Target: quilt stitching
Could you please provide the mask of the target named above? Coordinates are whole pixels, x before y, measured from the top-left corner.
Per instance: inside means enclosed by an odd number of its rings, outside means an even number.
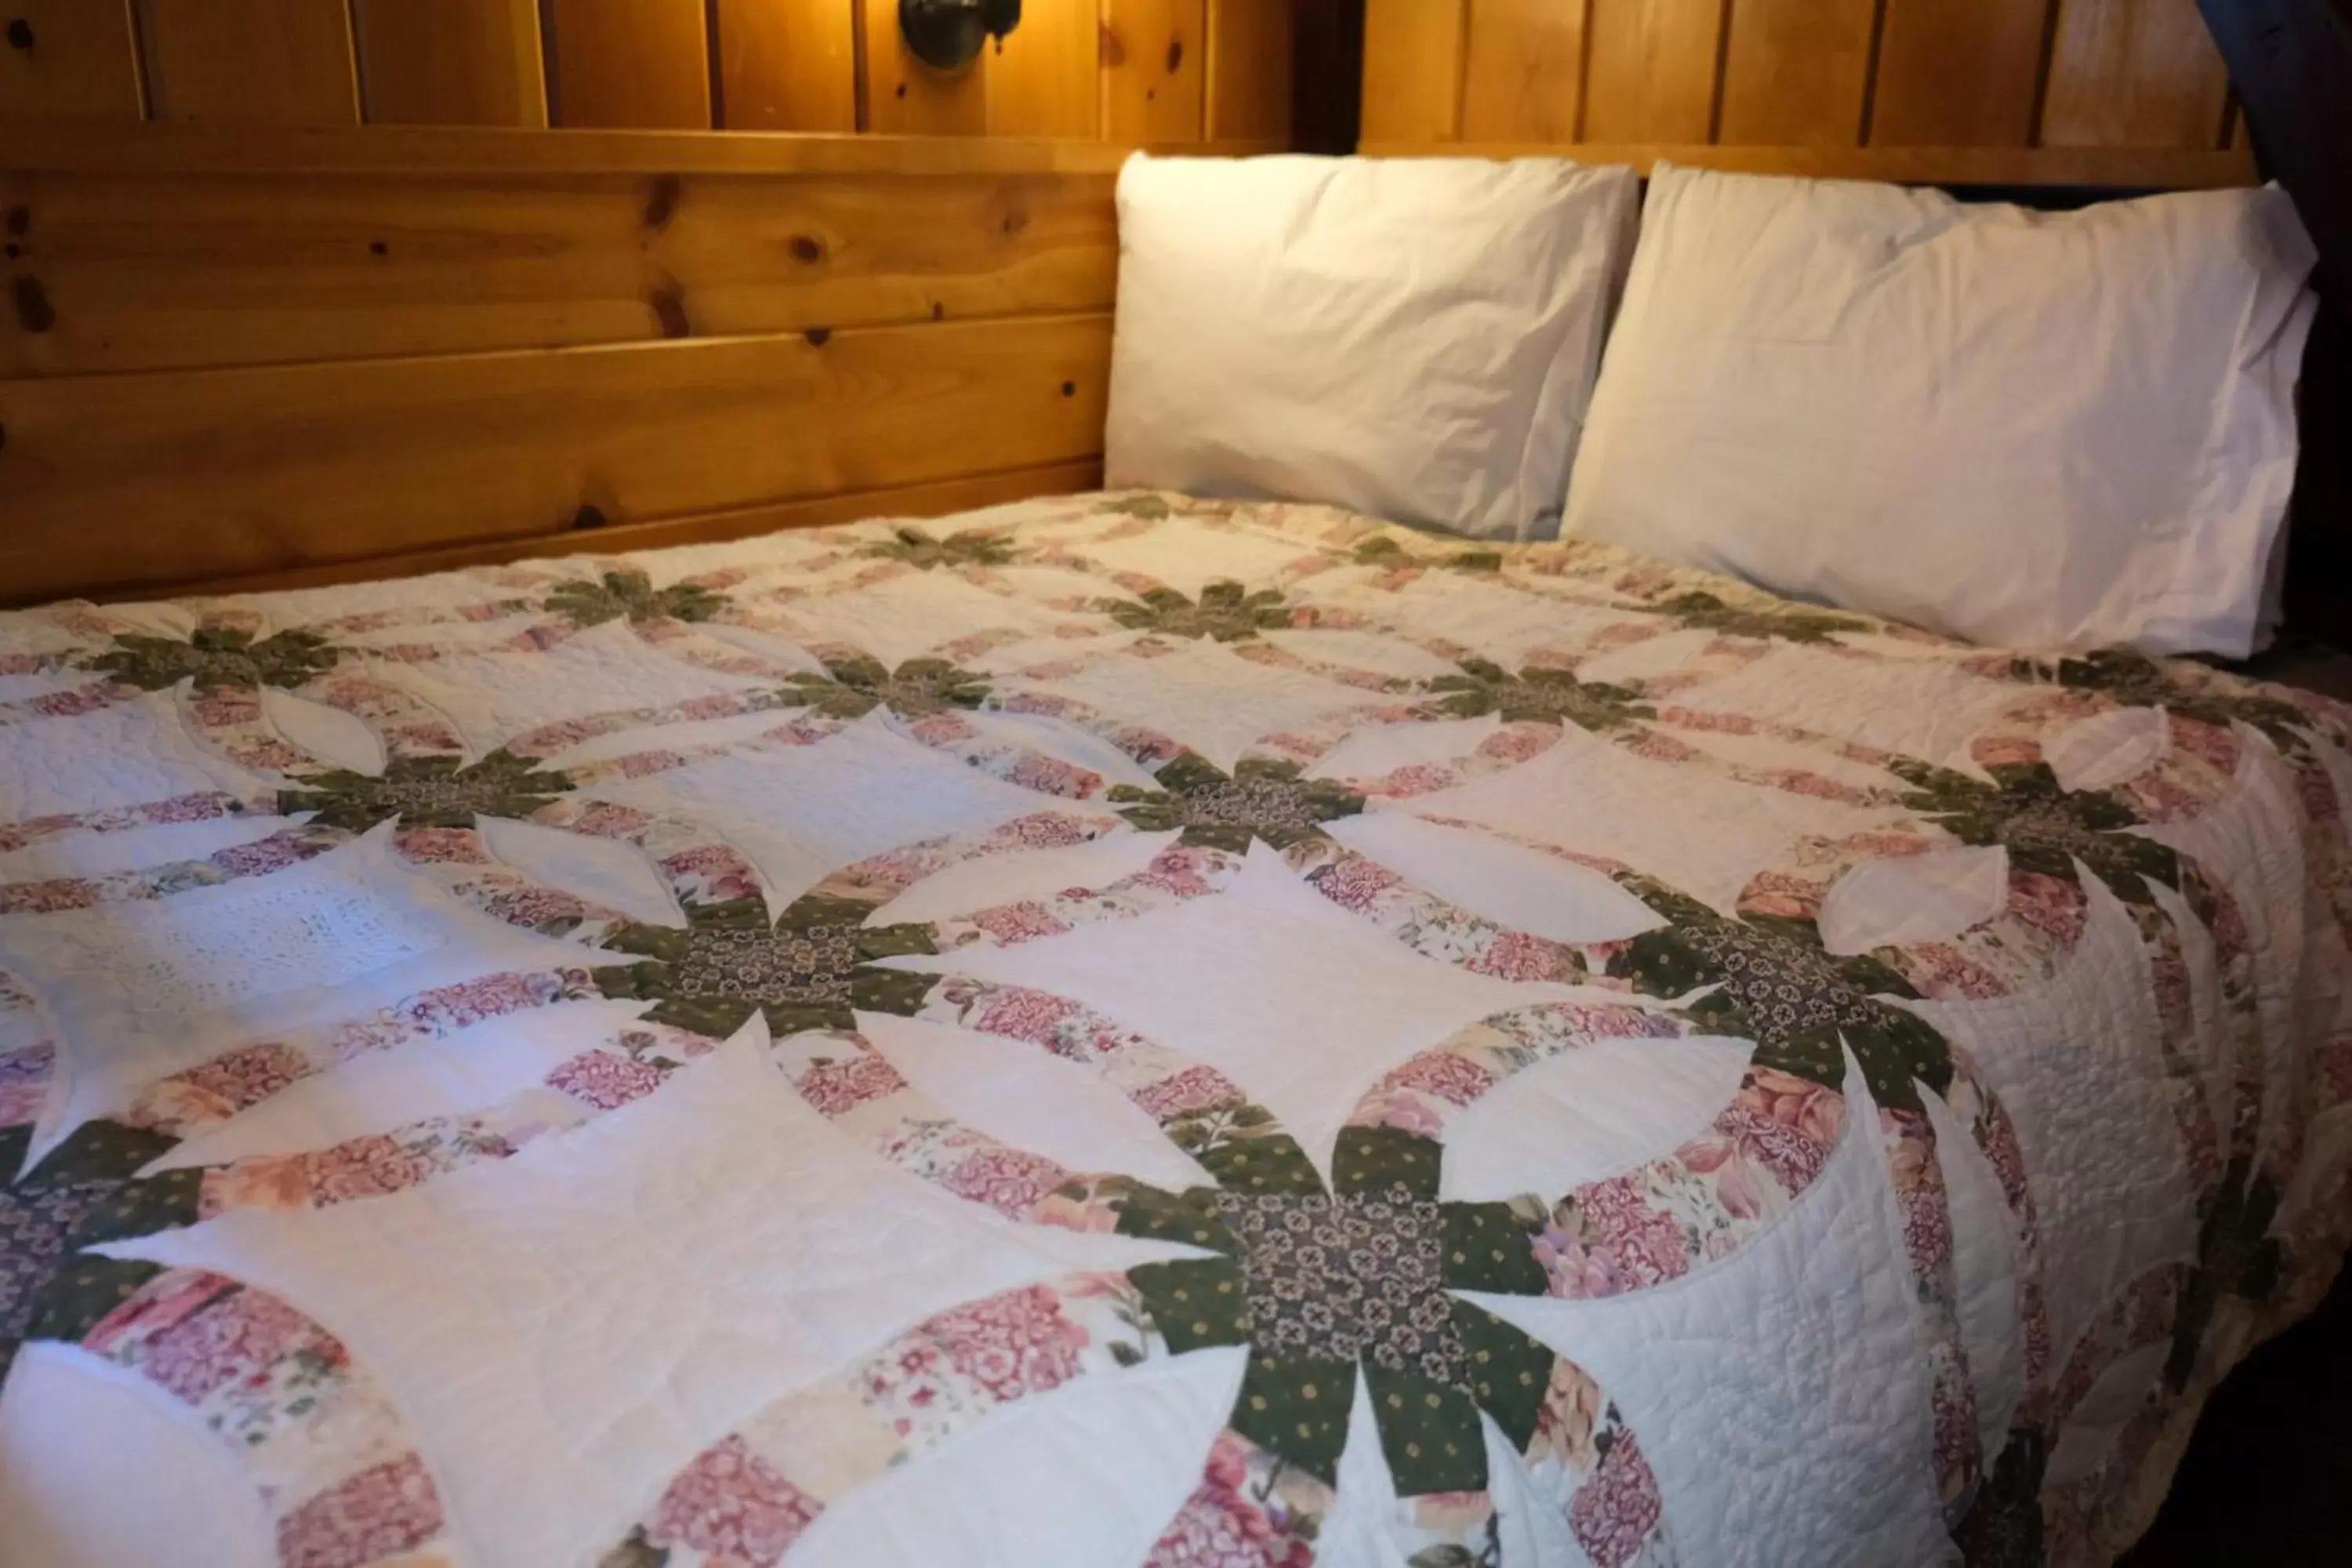
[[[2309,817],[2315,905],[2352,931],[2342,812],[2321,752],[2347,743],[2342,710],[2116,653],[2056,662],[1957,655],[1930,639],[1581,548],[1440,553],[1337,515],[1138,495],[1079,504],[1042,532],[838,530],[782,572],[741,564],[665,583],[642,567],[487,572],[476,604],[363,611],[301,626],[216,609],[182,640],[127,630],[87,606],[52,614],[59,650],[0,659],[7,672],[94,674],[97,683],[0,709],[0,722],[35,724],[154,694],[257,787],[0,826],[12,849],[262,811],[305,816],[305,826],[204,860],[0,887],[0,909],[38,917],[266,875],[374,830],[483,917],[572,941],[582,962],[422,992],[375,1014],[246,1046],[152,1085],[135,1107],[76,1130],[0,1210],[0,1335],[13,1290],[63,1255],[29,1329],[117,1359],[264,1446],[326,1391],[345,1419],[397,1431],[364,1369],[292,1307],[203,1273],[112,1262],[81,1248],[232,1211],[362,1202],[486,1162],[638,1098],[757,1017],[802,1097],[908,1171],[1019,1221],[1187,1240],[1211,1258],[1068,1280],[941,1314],[871,1364],[931,1367],[890,1464],[995,1408],[1084,1374],[1214,1344],[1252,1347],[1240,1402],[1151,1562],[1312,1562],[1360,1377],[1421,1568],[1495,1560],[1481,1411],[1543,1475],[1562,1525],[1606,1568],[1673,1558],[1658,1480],[1620,1414],[1579,1367],[1452,1292],[1610,1295],[1685,1276],[1746,1244],[1811,1184],[1843,1131],[1849,1051],[1879,1108],[1935,1394],[1934,1458],[1947,1513],[1972,1551],[2080,1556],[2102,1532],[2111,1489],[2173,1407],[2144,1406],[2102,1470],[2057,1489],[2042,1479],[2052,1436],[2102,1370],[2136,1345],[2168,1342],[2170,1394],[2195,1383],[2210,1327],[2338,1242],[2273,1232],[2303,1124],[2263,1135],[2263,1054],[2245,919],[2220,878],[2146,830],[2195,819],[2228,791],[2247,744],[2273,749]],[[1539,1004],[1494,1016],[1390,1070],[1367,1090],[1323,1177],[1270,1114],[1225,1078],[1071,1002],[961,977],[954,957],[1219,895],[1254,849],[1276,852],[1305,885],[1423,955],[1485,974],[1619,989],[1626,1005]],[[2084,870],[2126,906],[2155,974],[2169,1101],[2198,1194],[2199,1265],[2145,1281],[2069,1349],[2048,1344],[2033,1201],[2010,1118],[1967,1058],[1904,1004],[2014,994],[2052,972],[2084,929]],[[1620,942],[1567,943],[1508,929],[1435,898],[1333,838],[1329,825],[1528,764],[1575,729],[1645,761],[1901,817],[1896,826],[1788,845],[1726,914],[1620,862],[1572,856],[1658,912],[1659,929]],[[996,830],[904,847],[835,871],[779,908],[740,851],[697,824],[605,800],[600,792],[758,746],[810,746],[873,721],[1042,797],[1039,814]],[[1732,1105],[1672,1155],[1556,1199],[1472,1205],[1437,1196],[1445,1125],[1511,1074],[1589,1040],[1706,1031],[1751,1037],[1756,1050]],[[315,1152],[131,1179],[153,1154],[361,1053],[592,996],[644,1003],[637,1021],[548,1075],[568,1114],[447,1116]],[[1175,1194],[994,1142],[927,1100],[857,1030],[860,1012],[929,1018],[1038,1045],[1103,1073],[1218,1182]],[[1858,658],[1948,657],[2019,697],[1969,753],[1972,773],[1704,706],[1707,681],[1793,643]],[[436,628],[479,627],[522,658],[606,625],[680,667],[766,684],[663,709],[559,719],[478,756],[395,674],[449,656]],[[1993,1166],[2020,1235],[2027,1395],[1997,1466],[1984,1456],[1953,1302],[1951,1218],[1922,1091],[1945,1101]],[[1071,671],[1148,662],[1186,642],[1360,692],[1360,702],[1262,736],[1226,769],[1156,728],[1053,692]],[[1013,602],[1004,569],[1027,563],[1100,579],[1119,592],[1042,602],[1066,652],[1006,658],[1034,629],[962,635],[895,665],[800,626],[799,598],[939,573]],[[803,1479],[757,1423],[698,1458],[609,1560],[651,1565],[675,1552],[780,1562],[835,1494]],[[2002,913],[1952,938],[1833,958],[1813,922],[1843,872],[1943,843],[2000,847],[2010,868]],[[446,1524],[422,1456],[372,1460],[318,1473],[276,1500],[282,1560],[353,1562],[431,1548]],[[872,923],[900,890],[969,859],[1087,843],[1114,830],[1174,836],[1130,879],[922,923]],[[1381,606],[1430,573],[1495,582],[1603,617],[1602,628],[1504,664]],[[484,817],[527,822],[642,852],[677,900],[682,924],[648,925],[501,865],[478,830]],[[1173,524],[1295,552],[1268,583],[1215,580],[1187,593],[1088,553]],[[2161,759],[2111,790],[2067,790],[2041,751],[2063,724],[2125,706],[2160,709],[2172,727]],[[1350,735],[1427,718],[1499,723],[1462,760],[1355,777],[1316,771]],[[264,689],[324,702],[364,722],[384,747],[380,773],[326,767],[270,720]],[[2218,1125],[2186,1045],[2201,1029],[2176,900],[2218,954],[2231,1088]],[[1124,752],[1152,782],[1127,784],[990,730],[994,713],[1045,720]],[[1452,674],[1405,679],[1267,632],[1366,632],[1438,659]],[[0,1109],[49,1075],[27,997],[15,996],[0,1034]],[[750,738],[669,741],[559,767],[565,750],[609,735],[770,715]],[[1585,662],[1675,631],[1707,638],[1662,676],[1593,679]],[[729,627],[797,645],[823,675],[709,635]],[[1816,766],[1747,760],[1727,738],[1791,747]],[[878,1411],[906,1387],[869,1370],[851,1401]],[[207,1404],[231,1384],[257,1392],[234,1410]],[[979,1373],[1017,1344],[1018,1376]]]

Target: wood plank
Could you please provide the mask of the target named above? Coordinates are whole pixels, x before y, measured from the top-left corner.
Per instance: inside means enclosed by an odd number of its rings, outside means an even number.
[[[160,120],[295,124],[354,124],[360,117],[351,16],[344,0],[140,0],[151,110]]]
[[[1463,136],[1471,141],[1572,142],[1580,136],[1586,35],[1587,0],[1476,0],[1470,13],[1463,97]]]
[[[988,60],[985,76],[986,121],[989,135],[1092,138],[1100,134],[1098,0],[1026,0],[1020,26]]]
[[[0,317],[0,376],[289,362],[729,334],[1002,314],[1108,309],[1118,261],[1112,174],[1104,174],[672,176],[586,175],[0,175],[0,205],[25,213],[21,270],[46,306],[37,332],[20,316]]]
[[[139,120],[143,110],[140,68],[129,0],[10,0],[0,18],[9,31],[5,46],[0,46],[0,120]]]
[[[2051,146],[2158,146],[2208,149],[2218,145],[2228,94],[2228,74],[2193,0],[2061,0],[2041,138]]]
[[[1570,148],[1542,143],[1448,144],[1368,142],[1360,149],[1366,157],[1469,156],[1494,158],[1572,155],[1591,163],[1629,164],[1645,175],[1657,162],[1729,172],[1956,186],[2051,185],[2139,190],[2238,187],[2259,183],[2251,155],[2242,148],[2224,152],[2156,148],[1780,148],[1654,143],[1585,142]]]
[[[923,63],[907,47],[898,24],[899,0],[863,0],[867,131],[895,134],[980,137],[988,133],[988,73],[992,64],[988,51],[970,66],[953,72],[940,71]]]
[[[779,532],[889,518],[937,518],[1029,499],[1081,494],[1102,488],[1100,459],[1087,459],[977,475],[929,484],[850,491],[798,501],[600,528],[577,529],[550,537],[487,542],[183,584],[99,592],[95,598],[157,598],[254,593],[402,578],[476,566],[589,554],[607,555],[701,543],[722,542]]]
[[[1135,143],[1184,143],[1204,138],[1205,0],[1104,0],[1101,66],[1104,133],[1113,140]]]
[[[1731,9],[1731,27],[1726,49],[1719,141],[1727,144],[1836,147],[1859,145],[1879,0],[1739,0]]]
[[[1278,0],[1210,0],[1208,14],[1208,58],[1205,88],[1207,136],[1211,139],[1268,139],[1289,142],[1292,133],[1296,35],[1294,7]]]
[[[635,131],[568,131],[561,137],[513,129],[419,127],[293,127],[25,122],[0,124],[0,169],[56,172],[239,173],[585,173],[659,174],[1116,173],[1129,149],[1106,142],[1023,139]]]
[[[703,0],[544,0],[551,62],[551,112],[554,124],[569,127],[707,129],[713,124],[706,12]]]
[[[1093,458],[1100,449],[1109,364],[1110,317],[1095,315],[429,359],[0,383],[0,484],[8,548],[0,552],[0,596],[25,598],[132,582],[183,581],[560,532],[591,520],[622,523]]]
[[[1895,147],[2026,146],[2031,143],[2052,0],[1886,0],[1871,134],[1873,144]]]
[[[1364,141],[1414,144],[1459,141],[1463,135],[1465,37],[1469,0],[1366,0],[1361,120]]]
[[[1596,142],[1667,142],[1702,143],[1711,141],[1725,11],[1724,0],[1592,0],[1584,116],[1584,139]]]
[[[548,121],[538,0],[352,0],[366,120],[373,124],[483,125],[544,127]]]
[[[856,131],[857,71],[854,13],[847,0],[717,0],[713,10],[723,127],[732,130],[852,132]]]

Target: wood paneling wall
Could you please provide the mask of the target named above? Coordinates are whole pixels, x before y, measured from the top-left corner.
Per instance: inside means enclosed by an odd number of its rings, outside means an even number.
[[[1105,132],[1114,140],[1135,143],[1182,141],[1201,136],[1205,114],[1203,86],[1207,9],[1203,0],[1104,0],[1101,42]]]
[[[74,119],[277,123],[688,129],[1077,138],[1179,145],[1212,140],[1275,149],[1291,144],[1296,0],[1026,0],[1022,26],[967,69],[941,73],[911,58],[899,37],[898,0],[6,0],[0,16],[26,43],[0,45],[0,121]]]
[[[2019,147],[2032,144],[2053,16],[2051,0],[1978,0],[1958,6],[1942,0],[1888,0],[1884,12],[1870,142],[1882,146]]]
[[[143,111],[140,66],[130,0],[10,0],[5,19],[9,35],[0,51],[0,120],[136,120]]]
[[[728,130],[845,132],[857,130],[856,19],[849,4],[785,6],[751,0],[720,0],[715,11],[719,125]]]
[[[352,124],[359,121],[359,101],[350,9],[344,0],[140,0],[139,14],[146,54],[146,77],[152,112],[157,119],[187,121],[239,121],[294,124]]]
[[[544,0],[549,93],[556,123],[566,126],[609,128],[703,129],[713,127],[708,17],[702,0]]]
[[[0,601],[215,581],[374,575],[487,557],[676,542],[878,512],[918,512],[1087,487],[1098,477],[1117,254],[1112,191],[1120,152],[1106,144],[468,130],[76,127],[0,127],[0,205],[11,241],[2,270],[16,309],[0,321]]]
[[[2228,76],[2192,0],[1368,0],[1363,133],[1368,152],[1405,152],[1440,146],[1587,148],[1615,162],[1666,157],[1768,171],[1968,182],[2196,185],[2251,180],[2252,160],[2231,134]]]
[[[1210,0],[1206,16],[1206,70],[1204,87],[1207,139],[1221,142],[1280,142],[1292,137],[1294,122],[1293,71],[1298,19],[1295,7],[1279,0]]]
[[[538,0],[352,0],[365,119],[373,123],[538,127],[549,122]]]
[[[1001,53],[991,54],[984,62],[986,129],[994,135],[1092,138],[1101,135],[1101,11],[1097,1],[1050,0],[1048,4],[1026,5],[1022,27]]]

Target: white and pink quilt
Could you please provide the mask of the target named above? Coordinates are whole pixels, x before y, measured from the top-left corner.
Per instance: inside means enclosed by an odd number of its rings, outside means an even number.
[[[1581,544],[1474,548],[1328,510],[1133,494],[1037,501],[966,517],[266,596],[0,616],[0,1563],[442,1568],[1217,1568],[2105,1563],[2147,1524],[2212,1384],[2326,1289],[2352,1232],[2351,709],[2183,664],[1987,652]]]

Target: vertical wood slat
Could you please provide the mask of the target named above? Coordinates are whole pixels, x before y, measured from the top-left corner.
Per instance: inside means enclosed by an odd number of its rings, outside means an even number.
[[[1722,0],[1593,0],[1584,110],[1584,140],[1599,142],[1659,142],[1704,143],[1712,140],[1726,6]]]
[[[1205,0],[1105,0],[1101,67],[1104,134],[1115,142],[1154,143],[1199,142],[1204,129]]]
[[[1719,141],[1726,145],[1854,146],[1860,141],[1879,0],[1737,0],[1726,47]]]
[[[2036,101],[2053,0],[1969,0],[1962,5],[1945,0],[1887,0],[1870,140],[1874,146],[2026,146],[2032,141]]]
[[[719,115],[727,130],[828,132],[856,131],[856,73],[854,15],[849,0],[717,0],[712,11],[719,84]]]
[[[15,35],[0,47],[0,120],[139,119],[143,112],[139,67],[129,0],[10,0],[0,11]]]
[[[1424,143],[1459,141],[1463,133],[1465,48],[1469,0],[1366,0],[1361,136],[1366,141]]]
[[[1469,142],[1571,142],[1577,140],[1581,111],[1588,0],[1475,0],[1470,16],[1463,70],[1463,137]]]
[[[537,0],[352,0],[365,118],[372,123],[544,127],[549,120]]]
[[[992,63],[986,50],[975,64],[957,72],[942,72],[925,65],[907,48],[898,24],[899,0],[863,0],[867,107],[866,131],[893,134],[983,135],[989,130],[987,74]]]
[[[2220,141],[2228,98],[2228,76],[2194,0],[2061,0],[2041,134],[2044,145],[2211,148]]]
[[[542,0],[542,20],[549,36],[552,68],[550,92],[552,119],[562,126],[641,129],[709,129],[713,121],[705,0]]]
[[[1100,0],[1025,0],[1021,26],[987,59],[985,70],[986,130],[991,135],[1093,139],[1099,135],[1101,103],[1098,78]]]
[[[156,119],[299,124],[353,124],[360,119],[352,17],[346,0],[142,0],[141,18],[152,109]]]
[[[1212,141],[1289,141],[1292,131],[1293,68],[1296,41],[1294,6],[1271,0],[1209,0],[1208,16],[1205,134]]]

